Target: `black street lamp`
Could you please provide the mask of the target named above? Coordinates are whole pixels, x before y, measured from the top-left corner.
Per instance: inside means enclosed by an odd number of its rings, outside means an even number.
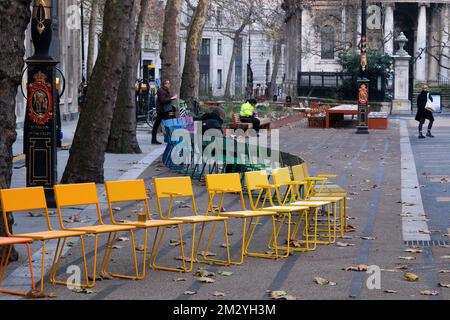
[[[358,80],[358,124],[356,134],[368,134],[369,132],[368,124],[369,100],[369,89],[368,68],[367,45],[367,0],[361,0],[361,11],[362,9],[361,18],[361,27],[362,25],[361,36],[360,49],[361,53],[360,58],[360,77]]]
[[[253,96],[253,72],[251,64],[252,63],[251,54],[251,23],[250,23],[249,27],[249,31],[248,38],[249,36],[249,41],[248,45],[249,45],[248,53],[249,57],[248,56],[247,75],[247,91],[248,99],[251,99]]]
[[[58,62],[51,57],[49,51],[52,40],[52,0],[34,0],[31,25],[31,34],[35,51],[34,55],[26,60],[27,67],[27,102],[24,132],[24,151],[26,156],[27,178],[27,187],[44,187],[49,208],[55,206],[53,187],[57,182],[57,145],[56,128],[59,94],[57,90],[58,85],[56,75]]]

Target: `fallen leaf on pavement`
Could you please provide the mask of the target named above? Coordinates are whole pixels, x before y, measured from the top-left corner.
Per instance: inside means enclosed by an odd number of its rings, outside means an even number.
[[[58,295],[54,292],[52,292],[48,294],[47,297],[52,299],[57,298],[58,298]]]
[[[184,294],[185,295],[191,296],[197,294],[197,292],[193,291],[185,291]]]
[[[404,274],[405,281],[406,280],[410,282],[415,282],[419,280],[419,277],[416,275],[412,273],[407,272],[407,273]]]
[[[143,252],[144,250],[145,249],[143,244],[136,246],[136,251]]]
[[[194,275],[201,278],[204,277],[211,277],[215,276],[215,273],[209,271],[205,269],[198,269],[195,273]]]
[[[364,272],[368,271],[368,266],[363,264],[360,264],[362,265],[348,267],[343,269],[345,271],[351,271],[360,272]]]
[[[400,256],[399,259],[404,260],[409,260],[407,261],[416,260],[416,257],[406,256]]]
[[[439,294],[439,292],[437,291],[425,290],[427,291],[423,291],[419,294],[426,296],[438,296]]]
[[[28,215],[31,217],[43,217],[43,214],[41,213],[32,212],[28,212]]]
[[[199,253],[199,255],[209,257],[214,257],[218,255],[216,254],[211,252],[207,252],[203,251]]]
[[[386,290],[383,292],[390,294],[394,294],[398,293],[398,291],[392,290]]]
[[[342,242],[338,242],[337,241],[336,246],[341,247],[351,247],[356,245],[354,244],[346,243]]]
[[[323,285],[336,286],[337,284],[337,283],[329,281],[329,280],[319,277],[315,277],[314,280],[316,284]]]
[[[172,240],[174,239],[170,240],[169,245],[169,246],[176,247],[181,245],[181,242],[178,240]],[[187,243],[183,241],[183,245],[184,245]]]
[[[198,277],[196,278],[199,282],[206,283],[214,283],[215,281],[216,280],[206,277]]]
[[[115,245],[111,248],[114,249],[122,249],[123,247],[124,246]]]
[[[125,242],[130,241],[130,239],[126,237],[120,237],[116,240],[119,242]]]
[[[188,280],[185,278],[176,278],[172,280],[175,282],[185,282]]]
[[[450,284],[439,283],[439,287],[448,288],[450,288]]]
[[[233,275],[233,273],[228,271],[219,271],[218,274],[225,277],[228,277]]]
[[[450,273],[450,270],[441,270],[437,272],[443,274]]]
[[[94,292],[95,291],[85,288],[76,288],[72,290],[73,292],[83,294],[93,294]]]
[[[416,249],[410,248],[405,250],[404,251],[404,252],[411,253],[421,253],[424,251],[420,249]]]
[[[121,208],[119,207],[113,207],[112,210],[115,211],[121,211]]]
[[[374,240],[377,238],[373,237],[361,237],[361,239],[366,240]]]
[[[183,259],[182,256],[179,256],[174,259],[180,261],[184,260]],[[191,258],[187,257],[184,258],[185,261],[190,263],[191,262]]]
[[[407,265],[400,265],[396,267],[396,269],[403,270],[408,270],[409,268],[409,266]]]
[[[218,297],[226,297],[226,294],[225,293],[216,291],[216,292],[213,293],[213,296]]]

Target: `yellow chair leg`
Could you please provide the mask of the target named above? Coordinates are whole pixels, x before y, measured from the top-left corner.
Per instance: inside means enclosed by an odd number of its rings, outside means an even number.
[[[163,266],[157,265],[157,259],[162,243],[165,233],[167,227],[163,227],[162,231],[160,236],[158,238],[159,232],[159,227],[157,230],[154,239],[150,255],[149,262],[149,268],[153,268],[151,269],[156,270],[182,273],[190,272],[186,267],[186,262],[184,248],[182,233],[181,227],[182,226],[178,225],[178,229],[180,244],[180,248],[182,260],[182,267],[173,267]]]
[[[215,234],[216,227],[218,222],[214,222],[212,229],[203,254],[203,260],[198,262],[203,263],[212,263],[218,265],[226,266],[235,265],[239,265],[236,263],[232,263],[231,261],[230,248],[228,234],[228,228],[227,221],[224,220],[224,231],[226,244],[227,254],[227,260],[213,259],[207,257],[207,254],[210,247]],[[199,247],[201,243],[199,242],[198,244],[197,251],[199,250]],[[198,239],[201,240],[201,238]]]
[[[138,265],[136,252],[135,239],[133,230],[130,230],[131,241],[132,247],[132,253],[135,271],[135,275],[133,276],[121,274],[114,273],[110,273],[111,276],[116,278],[132,280],[139,280],[139,269]],[[109,263],[112,250],[112,247],[117,237],[117,233],[114,233],[113,241],[108,245],[111,247],[107,256],[105,254],[105,258],[106,258],[104,267],[103,271],[105,274],[109,274],[107,271],[107,266]]]
[[[31,292],[21,292],[3,289],[0,289],[0,293],[4,293],[19,296],[23,296],[23,297],[27,296],[31,293],[35,293],[35,283],[33,270],[31,253],[30,244],[26,243],[27,252],[30,271],[31,288]],[[13,245],[9,245],[3,246],[2,256],[0,263],[0,287],[3,282],[7,266],[8,266],[10,256],[12,252]]]
[[[85,288],[95,286],[90,284],[86,258],[85,253],[84,240],[82,236],[80,236],[80,242],[82,251],[83,261],[83,265],[86,279],[86,283],[69,283],[66,281],[57,280],[57,274],[64,249],[65,245],[67,241],[67,237],[63,239],[62,244],[60,239],[58,239],[57,247],[56,248],[54,257],[50,271],[50,277],[49,275],[50,283],[56,285],[60,285],[76,287]],[[44,244],[43,247],[44,250]]]

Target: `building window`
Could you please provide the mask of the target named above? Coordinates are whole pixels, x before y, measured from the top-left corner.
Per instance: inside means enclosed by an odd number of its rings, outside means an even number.
[[[218,69],[217,72],[217,81],[218,85],[217,87],[218,89],[222,89],[223,83],[223,74],[222,69]]]
[[[222,56],[223,50],[223,46],[222,39],[218,39],[217,48],[217,54],[218,56]]]
[[[201,50],[200,54],[203,56],[209,56],[210,54],[210,39],[202,39]]]
[[[151,41],[149,33],[148,35],[147,33],[144,37],[144,48],[146,49],[150,49],[151,47]]]
[[[321,59],[328,60],[334,60],[335,58],[335,31],[333,27],[329,26],[326,26],[322,29],[321,34]]]
[[[222,10],[218,9],[216,13],[216,20],[217,26],[222,26],[223,15]]]

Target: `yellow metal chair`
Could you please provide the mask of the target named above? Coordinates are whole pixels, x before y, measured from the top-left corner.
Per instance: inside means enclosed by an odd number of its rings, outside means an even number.
[[[46,246],[46,242],[52,240],[57,240],[57,246],[50,271],[50,280],[51,284],[68,285],[75,287],[90,287],[85,251],[83,235],[87,233],[80,231],[54,230],[51,224],[43,186],[34,188],[30,188],[10,189],[0,190],[0,197],[2,206],[5,229],[8,237],[30,239],[42,242],[41,279],[40,277],[40,294],[44,294],[45,262],[45,258],[47,253]],[[73,238],[73,236],[80,239],[83,263],[83,268],[86,278],[86,283],[70,283],[59,281],[56,278],[59,263],[67,238]],[[21,234],[13,234],[9,228],[7,214],[22,211],[33,211],[35,210],[44,210],[48,230],[31,233]],[[61,239],[63,242],[61,246]]]
[[[302,169],[303,173],[304,180],[308,183],[308,193],[305,195],[308,197],[314,196],[316,194],[322,194],[320,193],[328,194],[333,193],[346,194],[347,192],[345,189],[335,184],[333,184],[328,180],[337,178],[337,175],[333,174],[319,174],[315,177],[310,175],[309,168],[306,162],[305,162],[298,166],[298,167]]]
[[[227,259],[226,263],[219,263],[217,264],[231,265],[227,222],[228,218],[217,216],[199,215],[196,204],[191,178],[189,177],[175,177],[171,178],[155,178],[154,181],[158,210],[161,219],[181,221],[186,224],[192,224],[193,228],[191,249],[190,266],[185,272],[191,272],[193,269],[193,263],[198,262],[198,254],[205,229],[206,223],[213,223],[213,228],[210,236],[210,240],[214,236],[215,230],[218,222],[223,222],[224,226],[224,231],[227,250]],[[173,210],[175,199],[190,199],[193,215],[187,216],[172,217]],[[195,245],[196,237],[196,226],[200,223],[202,226],[197,245]],[[169,200],[167,214],[164,216],[162,200]],[[203,253],[203,258],[205,262],[208,259],[206,249]],[[155,252],[159,252],[159,247],[157,247]]]
[[[264,257],[271,256],[275,258],[285,258],[290,255],[291,247],[291,234],[292,214],[299,214],[299,220],[303,219],[307,221],[308,212],[311,207],[304,205],[306,206],[275,205],[272,196],[272,190],[276,189],[275,185],[271,185],[266,171],[245,172],[245,179],[249,196],[250,205],[252,210],[273,211],[278,213],[281,217],[281,223],[274,238],[269,240],[269,247],[273,239],[273,247],[275,251],[275,255],[267,255],[253,254],[257,257]],[[277,245],[277,240],[286,219],[288,220],[286,247]],[[278,250],[287,252],[282,256],[278,255]],[[255,229],[254,227],[249,238],[252,239]],[[307,247],[309,247],[309,239],[307,236]],[[254,192],[257,192],[256,199],[253,194]],[[266,208],[266,204],[271,205]]]
[[[308,206],[315,211],[313,215],[310,215],[309,220],[312,220],[313,216],[314,216],[314,230],[327,232],[326,236],[329,241],[320,241],[315,238],[315,244],[331,244],[336,242],[336,219],[337,209],[336,202],[328,200],[324,198],[317,200],[304,199],[300,196],[301,194],[299,187],[308,184],[304,181],[292,181],[289,168],[285,168],[275,169],[272,172],[275,188],[275,192],[278,203],[285,205],[287,204],[293,206]],[[318,222],[318,212],[320,208],[326,208],[327,216],[326,230],[315,227]],[[300,222],[296,224],[296,226],[292,236],[296,237],[301,223]],[[284,198],[281,197],[281,191],[282,187],[286,189]],[[309,229],[305,225],[304,235],[308,236]]]
[[[143,270],[140,279],[144,278],[146,274],[146,262],[148,243],[148,237],[149,229],[156,229],[155,235],[149,259],[149,265],[152,269],[177,272],[186,271],[186,266],[184,258],[182,261],[184,267],[180,268],[162,266],[156,265],[157,256],[156,247],[160,247],[162,241],[167,227],[175,225],[178,229],[181,253],[181,256],[184,257],[184,247],[181,226],[182,222],[173,220],[156,220],[151,217],[150,209],[146,192],[146,188],[144,180],[136,180],[132,181],[105,182],[105,186],[108,202],[110,217],[113,224],[118,225],[129,225],[144,230]],[[113,205],[119,203],[125,202],[144,202],[144,211],[147,221],[143,222],[139,221],[133,221],[117,222],[114,216],[113,209]],[[157,240],[159,235],[159,241]]]
[[[250,246],[250,235],[254,235],[254,230],[259,223],[260,219],[266,217],[272,219],[272,239],[276,239],[277,235],[276,220],[277,212],[273,211],[247,210],[244,198],[242,187],[240,174],[236,173],[231,174],[226,174],[206,175],[206,181],[207,191],[209,196],[208,213],[215,214],[222,217],[235,218],[243,220],[242,229],[242,241],[240,253],[240,260],[232,263],[234,265],[242,265],[246,254]],[[241,205],[242,211],[228,212],[223,212],[224,201],[227,194],[238,194]],[[220,198],[218,206],[214,208],[214,201],[216,198]],[[212,239],[209,239],[206,249],[207,251]],[[212,262],[218,262],[217,260]]]
[[[307,182],[306,186],[302,194],[302,199],[331,201],[335,203],[339,203],[339,222],[338,227],[341,237],[344,237],[344,232],[349,231],[347,223],[347,194],[346,190],[336,185],[325,184],[329,178],[323,177],[309,177],[309,171],[305,162],[304,164],[291,167],[294,180]],[[316,186],[317,182],[321,182],[322,186]]]
[[[100,207],[96,185],[93,183],[78,184],[60,185],[54,186],[58,217],[61,229],[69,231],[81,231],[95,236],[94,255],[92,278],[93,284],[90,286],[95,286],[97,274],[97,259],[99,235],[108,234],[108,237],[103,258],[101,265],[100,274],[104,276],[110,275],[117,278],[136,280],[140,278],[135,247],[134,232],[135,226],[122,226],[107,224],[103,223],[102,213]],[[132,245],[132,253],[135,271],[135,275],[133,276],[118,274],[111,274],[106,271],[110,260],[111,253],[119,232],[129,232],[131,237]],[[98,225],[77,227],[78,228],[68,228],[64,226],[62,215],[62,209],[69,207],[87,206],[92,204],[96,209],[98,221]]]
[[[10,290],[0,289],[0,293],[4,293],[21,296],[27,296],[35,292],[35,284],[31,254],[30,245],[33,241],[32,239],[21,238],[9,237],[0,237],[0,246],[2,249],[2,253],[0,263],[0,286],[2,284],[12,251],[14,245],[26,245],[27,251],[29,268],[30,272],[31,286],[31,292],[21,292]]]

